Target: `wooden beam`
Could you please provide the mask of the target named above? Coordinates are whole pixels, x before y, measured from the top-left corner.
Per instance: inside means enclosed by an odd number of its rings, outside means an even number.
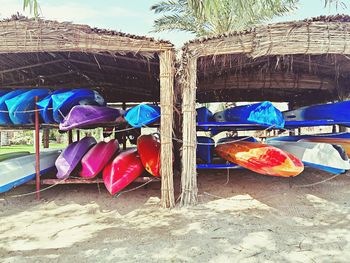
[[[196,158],[196,106],[195,108],[196,100],[197,70],[197,57],[193,57],[188,54],[187,62],[185,66],[184,79],[182,80],[183,86],[183,99],[182,103],[183,123],[183,143],[182,162],[181,185],[181,205],[184,206],[193,205],[197,203],[198,188],[197,187]]]
[[[175,56],[174,51],[171,50],[160,53],[160,95],[161,117],[160,138],[161,136],[161,176],[162,180],[161,189],[161,201],[162,207],[171,208],[175,206],[173,175],[173,144],[172,140],[173,132],[173,124],[174,90],[174,85],[175,65],[174,67]]]

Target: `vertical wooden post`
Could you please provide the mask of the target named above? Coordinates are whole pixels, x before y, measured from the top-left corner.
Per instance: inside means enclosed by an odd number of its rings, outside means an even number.
[[[39,112],[37,106],[38,98],[36,95],[35,100],[35,158],[36,162],[35,166],[36,176],[36,199],[39,200],[40,200],[40,139],[39,120]]]
[[[80,129],[76,130],[77,141],[80,141],[80,130],[78,130]]]
[[[73,137],[72,130],[69,130],[68,133],[68,143],[69,145],[73,143]]]
[[[45,128],[43,130],[43,147],[45,148],[49,148],[49,129]]]
[[[126,131],[123,131],[122,135],[123,145],[123,150],[126,150],[126,142],[127,140],[126,135]],[[126,104],[124,101],[122,104],[122,108],[125,112],[126,108]]]
[[[184,78],[182,82],[182,89],[183,99],[182,103],[183,123],[183,142],[182,165],[181,184],[182,188],[181,199],[181,205],[184,206],[193,205],[197,203],[197,196],[198,192],[197,185],[196,160],[196,111],[195,107],[196,99],[197,70],[197,57],[193,57],[188,55],[186,68],[184,70]]]
[[[161,201],[162,207],[171,208],[175,206],[173,174],[173,144],[172,140],[173,130],[173,117],[174,95],[174,79],[175,69],[174,65],[175,55],[173,50],[167,50],[159,54],[160,64],[160,95],[161,117],[160,137],[161,139],[161,156],[160,160],[161,166]]]

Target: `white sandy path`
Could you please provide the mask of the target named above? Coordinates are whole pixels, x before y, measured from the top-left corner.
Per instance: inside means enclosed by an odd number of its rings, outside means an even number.
[[[299,188],[295,186],[321,180],[330,176],[324,173],[307,171],[301,176],[292,179],[270,178],[242,171],[231,173],[230,179],[227,185],[225,172],[202,172],[199,178],[200,204],[193,208],[168,210],[158,208],[159,184],[154,184],[145,189],[140,189],[113,199],[104,190],[99,195],[96,186],[58,186],[44,193],[42,202],[37,202],[31,197],[15,199],[9,196],[31,190],[30,186],[21,187],[0,197],[0,257],[2,262],[110,262],[294,262],[350,262],[350,177],[342,175],[329,182],[309,188]]]

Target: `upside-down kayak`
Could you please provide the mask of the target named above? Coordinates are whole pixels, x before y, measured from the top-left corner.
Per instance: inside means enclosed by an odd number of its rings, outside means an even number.
[[[159,140],[156,136],[152,135],[141,135],[137,140],[137,147],[139,155],[143,165],[148,173],[149,173],[154,176],[159,177],[160,175],[160,153],[161,145]]]
[[[218,145],[215,149],[218,154],[224,159],[248,169],[261,174],[273,176],[288,177],[299,175],[304,170],[304,166],[301,161],[291,154],[269,145],[255,142],[241,141],[239,142],[235,142]]]
[[[33,89],[5,101],[9,112],[9,116],[13,124],[33,124],[34,122],[35,112],[33,111],[35,106],[35,97],[38,97],[38,99],[42,99],[48,95],[50,91],[47,89]]]
[[[136,179],[137,177],[141,175],[144,170],[142,163],[138,154],[137,149],[130,149],[120,153],[117,157],[106,166],[103,171],[103,180],[106,187],[109,192],[113,195],[117,193],[123,189]]]
[[[40,109],[40,114],[44,122],[45,123],[49,124],[51,123],[55,123],[54,119],[53,119],[52,100],[52,95],[53,95],[61,93],[69,91],[66,89],[55,90],[52,94],[50,94],[43,99],[37,102],[38,109]]]
[[[128,109],[124,116],[126,121],[133,127],[138,128],[140,128],[149,124],[156,122],[160,119],[160,108],[161,107],[152,105],[144,104],[140,104],[132,108]]]
[[[197,136],[197,147],[196,151],[197,157],[201,159],[204,163],[208,164],[212,163],[213,155],[214,154],[215,142],[212,138],[204,136]]]
[[[7,160],[16,158],[28,155],[31,153],[27,151],[20,151],[18,152],[14,152],[10,153],[0,154],[0,162]]]
[[[10,159],[0,162],[0,193],[5,192],[15,187],[25,183],[35,178],[35,158],[36,158],[34,154],[31,154],[19,157]],[[48,151],[44,151],[40,153],[40,174],[44,174],[53,170],[55,166],[55,161],[60,154],[60,150],[52,150]]]
[[[120,110],[108,107],[101,106],[83,105],[76,105],[71,109],[69,113],[59,125],[60,130],[65,131],[70,130],[74,128],[88,128],[102,126],[106,124],[116,124],[117,122],[122,120],[122,115]]]
[[[73,143],[68,146],[61,154],[57,159],[55,163],[58,172],[57,173],[57,178],[60,179],[68,178],[69,176],[80,163],[81,160],[86,153],[92,146],[96,144],[96,140],[92,137],[86,137],[81,140]]]
[[[82,168],[80,172],[80,176],[84,178],[93,178],[100,173],[110,160],[115,157],[115,156],[119,150],[119,144],[117,140],[113,139],[107,143],[102,141],[93,146],[85,155],[81,160]]]
[[[5,102],[27,91],[28,90],[15,90],[5,94],[4,95],[0,97],[0,125],[7,125],[12,124],[9,114],[7,106]]]
[[[60,123],[63,119],[75,105],[97,105],[104,106],[106,103],[102,96],[97,92],[92,90],[86,89],[77,89],[52,95],[53,117],[56,122]]]
[[[274,141],[270,141],[269,144],[276,147],[288,152],[292,154],[301,160],[304,164],[306,166],[317,169],[336,174],[342,173],[350,169],[350,165],[349,160],[343,149],[339,146],[326,143],[304,142],[300,141],[296,142]]]

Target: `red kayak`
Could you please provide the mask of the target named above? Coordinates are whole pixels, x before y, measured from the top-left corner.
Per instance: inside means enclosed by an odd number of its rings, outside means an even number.
[[[126,151],[122,152],[111,162],[107,165],[103,171],[103,180],[106,187],[109,192],[113,195],[122,190],[132,182],[139,176],[141,175],[144,170],[142,163],[138,154],[137,149],[131,149]]]
[[[293,155],[272,146],[257,142],[239,141],[240,142],[235,142],[218,145],[215,149],[218,154],[224,159],[228,161],[239,165],[253,171],[261,174],[273,176],[288,177],[295,176],[301,173],[304,169],[303,163]]]
[[[119,149],[119,145],[118,141],[114,139],[107,143],[102,141],[92,147],[82,159],[81,163],[82,165],[82,169],[80,173],[80,176],[88,179],[93,178],[98,175],[112,158],[118,153]]]
[[[161,145],[159,140],[156,136],[152,135],[143,135],[138,138],[137,142],[137,146],[138,152],[140,156],[141,161],[147,172],[154,176],[159,177],[160,175],[160,153]]]

